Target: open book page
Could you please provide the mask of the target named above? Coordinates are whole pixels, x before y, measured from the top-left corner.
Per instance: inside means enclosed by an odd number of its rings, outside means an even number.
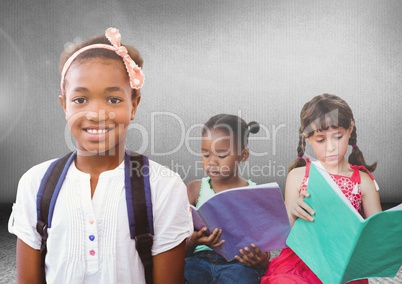
[[[194,228],[197,232],[198,231],[202,228],[207,226],[202,219],[197,210],[195,206],[191,205],[190,206],[192,212],[192,216]]]
[[[315,164],[311,164],[308,185],[308,191],[311,197],[303,199],[316,211],[314,222],[309,222],[301,219],[297,219],[291,231],[287,240],[287,244],[310,268],[320,279],[324,283],[340,283],[342,278],[354,246],[356,237],[359,233],[361,226],[362,219],[353,207],[350,209],[349,202],[343,198],[336,189],[338,188],[329,175]]]
[[[285,242],[290,229],[289,221],[283,199],[282,193],[277,183],[271,183],[267,184],[259,185],[226,190],[217,194],[200,206],[197,211],[203,222],[210,231],[216,228],[222,229],[222,234],[221,239],[225,240],[225,243],[219,247],[212,248],[230,261],[238,254],[240,249],[246,246],[250,247],[251,243],[255,243],[264,252],[280,249],[286,246]],[[195,224],[199,223],[194,217],[195,213],[192,218]]]
[[[323,176],[339,196],[349,207],[352,212],[354,212],[361,222],[361,229],[354,242],[354,246],[345,270],[342,282],[371,277],[394,277],[402,264],[402,203],[383,212],[378,213],[365,220],[354,208],[319,162],[314,162],[314,164]],[[388,213],[391,211],[399,211],[398,213]]]
[[[395,277],[402,264],[402,209],[400,205],[399,210],[392,209],[377,213],[364,221],[364,227],[360,235],[350,259],[350,262],[343,279],[344,282],[360,278],[375,277]]]
[[[350,209],[362,222],[364,219],[360,214],[353,206],[342,192],[335,182],[319,161],[315,161],[310,164],[314,165],[319,172],[326,181],[330,186],[331,188],[339,197]]]
[[[355,210],[344,196],[328,174],[316,163],[311,165],[308,187],[308,192],[312,195],[304,200],[316,211],[314,222],[308,222],[300,219],[296,220],[287,240],[288,244],[320,279],[324,283],[343,283],[357,279],[373,277],[394,277],[402,264],[402,204],[386,211],[378,213],[365,220]]]

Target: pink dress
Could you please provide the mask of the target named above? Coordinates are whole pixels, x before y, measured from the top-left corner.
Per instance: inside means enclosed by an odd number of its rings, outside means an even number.
[[[281,251],[280,255],[272,260],[269,265],[268,269],[265,274],[261,279],[261,284],[280,284],[284,283],[291,284],[322,284],[320,280],[310,269],[289,247]],[[360,174],[359,170],[362,169],[367,171],[364,167],[351,165],[351,167],[354,171],[351,177],[347,177],[339,175],[329,174],[357,211],[360,212],[362,203],[362,195],[358,185],[360,182]],[[307,190],[307,184],[310,166],[309,160],[306,166],[306,173],[299,191]],[[359,284],[369,284],[367,279],[362,280],[356,280],[348,283]],[[370,173],[368,174],[373,178]]]

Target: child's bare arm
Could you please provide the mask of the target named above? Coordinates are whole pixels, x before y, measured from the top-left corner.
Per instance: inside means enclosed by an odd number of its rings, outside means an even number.
[[[304,167],[302,168],[296,168],[291,171],[288,175],[286,180],[285,191],[285,204],[288,214],[291,227],[297,218],[301,218],[307,221],[312,221],[315,219],[311,216],[314,215],[314,211],[308,204],[304,202],[304,198],[309,196],[308,191],[303,191],[299,193],[299,189],[302,183],[304,175],[305,169]]]
[[[362,200],[364,213],[364,217],[367,218],[374,214],[382,211],[380,200],[379,192],[375,188],[373,180],[371,179],[367,173],[361,172],[360,171],[361,179],[360,189],[362,193]]]
[[[201,180],[195,180],[190,182],[186,185],[187,187],[187,193],[190,205],[196,206],[199,195],[200,194]]]
[[[18,237],[17,242],[16,251],[17,273],[17,284],[23,284],[27,283],[32,284],[42,284],[41,256],[41,252],[38,250],[32,248],[20,239]]]
[[[161,283],[168,284],[184,283],[184,275],[185,253],[185,240],[182,243],[172,249],[154,256],[153,259],[153,275],[154,283],[157,284]]]

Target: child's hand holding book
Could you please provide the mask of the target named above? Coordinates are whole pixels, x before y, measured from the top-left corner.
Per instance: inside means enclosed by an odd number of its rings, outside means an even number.
[[[251,244],[251,248],[247,247],[243,247],[245,248],[239,250],[239,255],[235,256],[236,260],[247,266],[253,266],[263,268],[265,269],[268,265],[270,257],[270,253],[268,252],[262,252],[258,246],[254,244]]]
[[[303,220],[312,222],[314,221],[314,217],[313,216],[315,213],[313,209],[304,201],[304,199],[310,197],[310,194],[305,190],[304,190],[299,193],[299,198],[296,199],[290,207],[289,213],[291,214],[293,218],[289,218],[294,221],[292,222],[291,223],[292,226],[294,222],[297,218],[299,218],[303,219]]]
[[[208,230],[205,226],[198,231],[194,231],[194,232],[188,242],[189,247],[194,247],[200,245],[205,245],[213,247],[216,247],[221,245],[225,242],[224,240],[220,240],[220,238],[222,234],[222,229],[215,228],[210,234],[208,234]]]

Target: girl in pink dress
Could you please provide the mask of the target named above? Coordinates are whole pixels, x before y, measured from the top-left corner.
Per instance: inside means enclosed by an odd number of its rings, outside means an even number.
[[[352,111],[347,103],[335,95],[324,94],[315,97],[304,105],[300,115],[301,122],[299,144],[297,148],[298,158],[290,165],[285,188],[285,203],[290,221],[292,227],[297,218],[301,218],[307,221],[314,221],[314,210],[304,202],[304,198],[309,197],[307,190],[310,162],[308,158],[304,159],[306,142],[307,140],[311,146],[317,159],[330,175],[357,211],[363,209],[363,213],[366,218],[382,210],[377,185],[371,173],[376,167],[376,162],[372,165],[367,165],[362,153],[357,145],[357,134]],[[282,250],[281,254],[276,258],[272,260],[265,275],[260,281],[265,284],[288,283],[314,284],[322,282],[309,268],[291,249],[287,248]],[[344,159],[349,146],[353,147],[348,160]],[[367,279],[354,281],[349,283],[368,283]]]

